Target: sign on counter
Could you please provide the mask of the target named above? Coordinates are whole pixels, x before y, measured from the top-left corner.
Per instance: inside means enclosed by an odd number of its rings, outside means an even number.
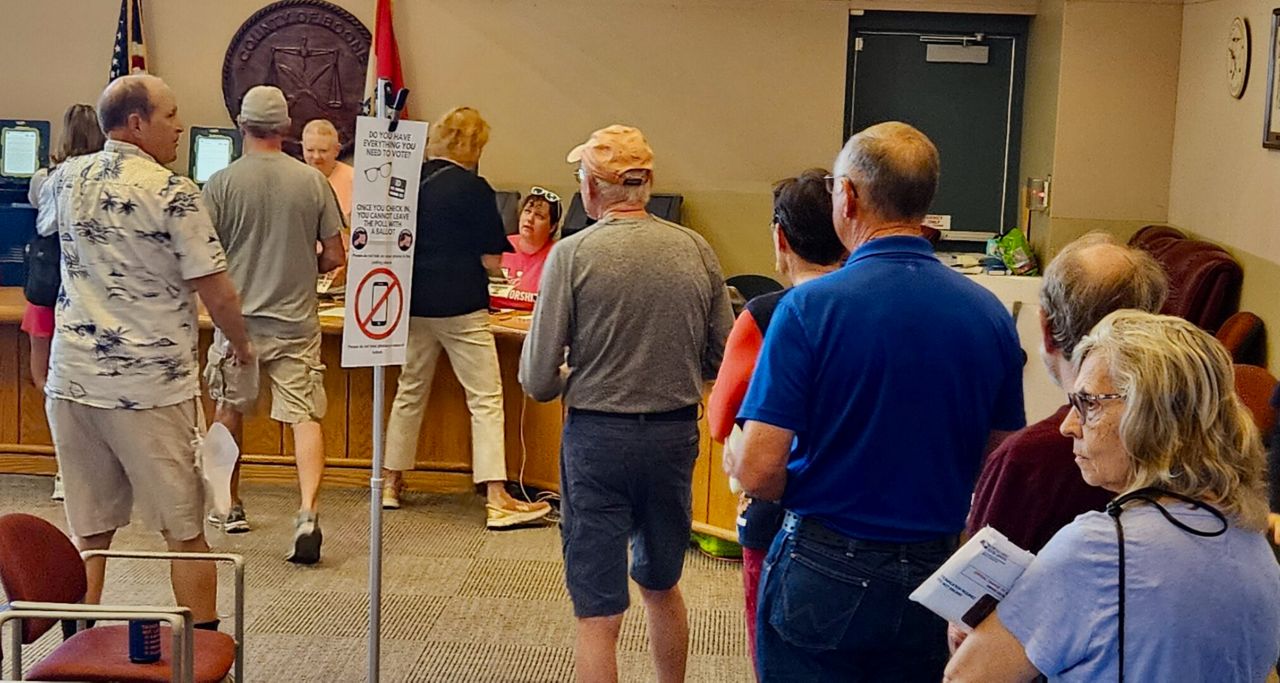
[[[343,337],[342,367],[399,365],[405,362],[420,174],[427,138],[427,123],[401,120],[395,132],[387,130],[391,121],[374,117],[358,117],[353,164],[355,171],[352,196],[352,228],[349,252]]]

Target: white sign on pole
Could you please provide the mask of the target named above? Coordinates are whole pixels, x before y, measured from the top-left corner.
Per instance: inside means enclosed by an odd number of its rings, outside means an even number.
[[[427,123],[401,120],[394,132],[389,130],[390,120],[376,117],[358,117],[353,164],[355,171],[352,196],[352,231],[349,252],[341,365],[345,367],[399,365],[405,362],[420,174],[427,138]]]

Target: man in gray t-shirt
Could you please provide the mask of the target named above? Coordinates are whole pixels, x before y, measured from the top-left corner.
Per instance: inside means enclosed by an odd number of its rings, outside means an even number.
[[[577,672],[583,680],[617,680],[616,641],[628,598],[628,543],[632,551],[631,576],[640,587],[649,621],[658,681],[684,680],[688,639],[687,615],[678,585],[691,525],[691,480],[699,442],[697,415],[704,381],[715,379],[733,320],[727,292],[716,256],[702,237],[687,228],[655,218],[646,211],[652,183],[652,152],[639,130],[615,125],[595,132],[589,141],[571,152],[568,161],[582,164],[578,174],[585,209],[599,222],[555,245],[547,260],[531,330],[523,348],[519,377],[526,393],[543,402],[561,396],[569,411],[561,444],[561,527],[566,582],[578,621]]]
[[[245,94],[238,120],[247,154],[211,178],[204,189],[204,199],[227,256],[229,276],[239,290],[246,326],[259,351],[259,366],[270,382],[272,398],[271,418],[292,426],[302,500],[289,561],[308,564],[318,561],[322,537],[316,514],[316,500],[324,466],[323,436],[319,422],[325,411],[316,287],[317,274],[340,266],[346,261],[341,233],[343,218],[332,190],[322,173],[283,153],[281,145],[290,123],[284,93],[272,86],[257,86]],[[242,445],[243,414],[252,410],[257,397],[255,371],[235,365],[225,353],[225,343],[219,332],[210,348],[204,376],[217,405],[217,418]],[[238,468],[232,484],[232,509],[224,519],[210,518],[232,533],[250,530],[238,493]]]

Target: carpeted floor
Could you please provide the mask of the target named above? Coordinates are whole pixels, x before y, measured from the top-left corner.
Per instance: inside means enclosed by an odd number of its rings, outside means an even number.
[[[498,532],[485,532],[483,505],[478,495],[409,495],[406,508],[384,514],[384,564],[381,681],[567,681],[572,679],[573,617],[563,582],[558,530],[553,526]],[[283,561],[291,537],[297,491],[282,486],[245,485],[244,497],[253,532],[237,535],[209,534],[215,550],[240,553],[247,558],[246,627],[246,678],[250,681],[363,681],[367,673],[368,490],[327,488],[322,495],[321,522],[325,537],[322,563],[303,568]],[[691,633],[688,681],[752,681],[741,612],[742,594],[738,564],[717,562],[690,550],[682,584],[689,610]],[[104,603],[172,603],[166,564],[115,559],[109,567]],[[61,506],[48,500],[51,478],[0,474],[0,513],[20,511],[38,515],[66,529]],[[644,613],[633,584],[631,609],[625,614],[619,646],[620,677],[628,682],[653,680]],[[117,534],[117,548],[163,549],[159,536],[136,523]],[[24,651],[30,664],[56,642],[53,632]],[[220,611],[226,616],[232,608],[230,575],[220,581]]]

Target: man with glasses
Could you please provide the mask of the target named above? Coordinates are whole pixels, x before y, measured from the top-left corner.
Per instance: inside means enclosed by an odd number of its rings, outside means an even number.
[[[337,200],[324,175],[282,152],[283,136],[288,134],[290,122],[285,95],[274,86],[255,86],[244,95],[238,121],[244,139],[245,155],[212,177],[203,190],[213,223],[227,253],[228,272],[242,296],[242,309],[250,335],[259,353],[258,362],[271,384],[271,418],[292,426],[301,497],[289,561],[308,565],[319,561],[322,537],[317,514],[317,498],[324,467],[323,435],[319,422],[326,409],[316,288],[317,275],[344,265],[343,220]],[[211,398],[218,404],[216,417],[242,445],[243,415],[254,408],[257,397],[256,382],[237,380],[254,376],[228,362],[225,339],[219,330],[210,348],[205,374]],[[232,487],[233,506],[225,519],[211,518],[228,532],[246,532],[250,528],[238,495],[238,465]],[[315,243],[323,245],[317,257]]]
[[[646,211],[653,181],[653,153],[640,130],[616,124],[598,131],[570,153],[586,211],[599,222],[561,241],[551,252],[543,271],[540,297],[523,351],[519,376],[525,391],[539,402],[561,398],[568,409],[561,447],[562,540],[567,585],[577,619],[576,666],[580,681],[617,680],[616,642],[628,603],[628,545],[632,551],[631,574],[645,603],[657,681],[684,681],[689,621],[678,585],[691,524],[691,476],[699,448],[698,409],[704,382],[715,378],[733,320],[728,295],[716,256],[704,239],[692,230],[658,219]]]
[[[993,294],[937,261],[921,227],[938,185],[939,159],[935,146],[922,132],[900,122],[875,125],[852,137],[837,158],[832,180],[834,229],[851,254],[842,269],[793,289],[776,310],[738,420],[746,421],[744,444],[725,465],[751,496],[781,501],[788,513],[763,567],[757,615],[758,670],[764,681],[821,680],[940,681],[947,658],[945,621],[907,598],[955,549],[981,459],[1009,433],[1023,427],[1022,356],[1012,318]]]
[[[1074,461],[1071,439],[1058,433],[1071,405],[1064,405],[1057,412],[1014,435],[989,456],[979,477],[967,528],[970,534],[990,525],[1020,546],[1036,554],[1057,531],[1085,512],[1103,509],[1111,494],[1084,482]],[[1067,245],[1046,268],[1040,294],[1041,356],[1054,383],[1063,388],[1073,387],[1078,369],[1071,359],[1077,343],[1104,317],[1115,310],[1129,308],[1158,313],[1168,291],[1166,276],[1158,263],[1145,251],[1121,245],[1105,233],[1090,233]],[[1114,397],[1071,394],[1071,399],[1083,418],[1097,403]]]

